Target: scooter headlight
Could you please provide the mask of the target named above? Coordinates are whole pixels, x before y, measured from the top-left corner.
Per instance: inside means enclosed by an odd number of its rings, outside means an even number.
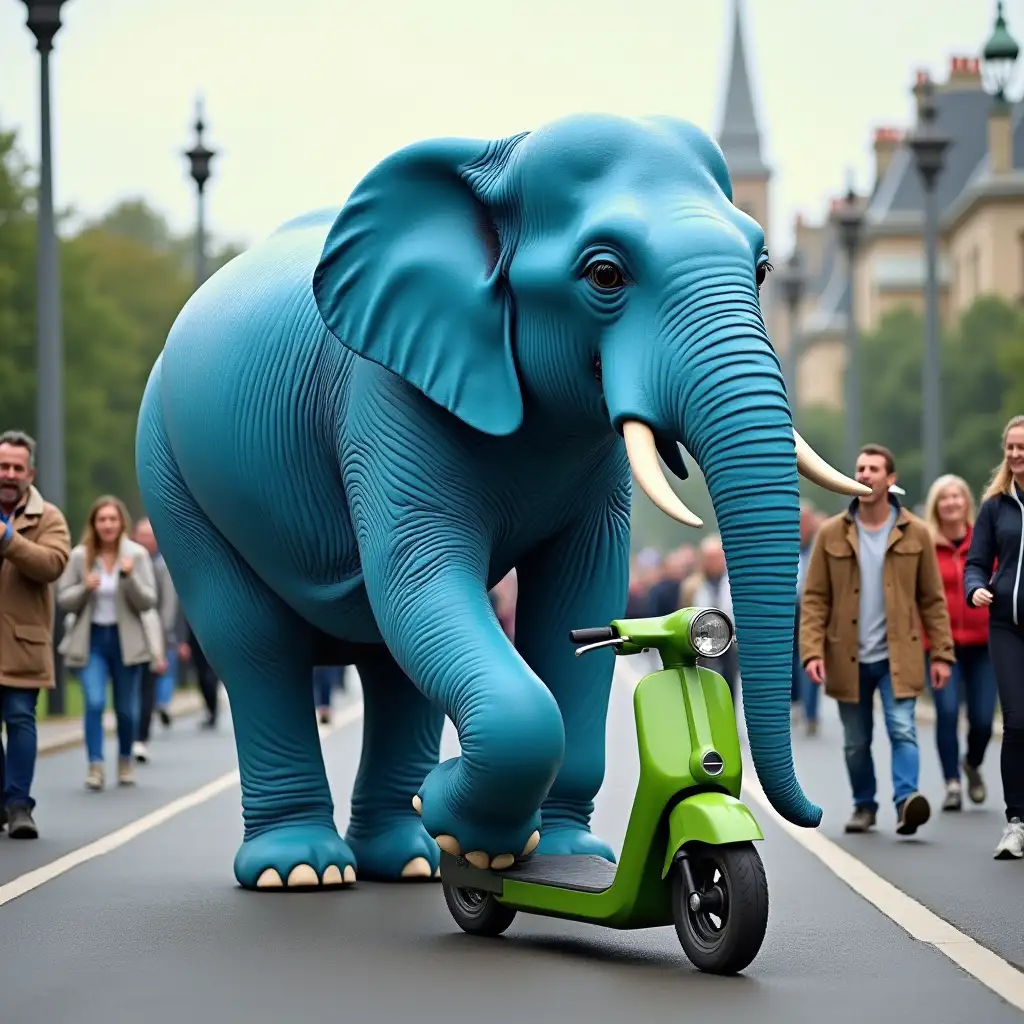
[[[699,656],[711,658],[718,657],[726,652],[734,640],[733,626],[728,616],[716,609],[706,609],[697,613],[691,620],[689,629],[690,643]]]

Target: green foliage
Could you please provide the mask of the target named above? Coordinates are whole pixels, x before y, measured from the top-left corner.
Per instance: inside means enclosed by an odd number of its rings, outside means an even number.
[[[68,491],[65,512],[76,538],[91,500],[102,491],[121,495],[135,516],[142,514],[134,465],[135,424],[145,382],[175,317],[192,292],[194,279],[194,235],[174,236],[163,217],[138,198],[119,203],[102,218],[59,240],[64,358],[67,473]],[[0,133],[0,430],[17,427],[36,433],[36,227],[30,170],[17,147],[15,133]],[[207,269],[211,273],[240,252],[235,246],[213,245]]]

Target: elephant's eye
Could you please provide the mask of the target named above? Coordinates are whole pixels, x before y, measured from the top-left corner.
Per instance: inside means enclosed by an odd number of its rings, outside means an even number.
[[[615,264],[605,261],[593,263],[586,271],[586,277],[599,289],[605,291],[614,290],[622,287],[625,283],[621,272]]]
[[[760,288],[766,279],[768,273],[769,273],[774,269],[772,264],[766,261],[758,265],[756,272],[756,277],[757,287]]]

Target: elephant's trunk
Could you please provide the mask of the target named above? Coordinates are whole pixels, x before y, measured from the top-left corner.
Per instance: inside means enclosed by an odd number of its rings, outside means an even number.
[[[693,374],[683,410],[684,442],[702,469],[712,498],[726,559],[736,628],[744,712],[752,756],[759,780],[771,804],[786,820],[810,828],[820,823],[822,810],[807,799],[796,778],[792,759],[790,705],[800,536],[798,476],[791,416],[778,363],[763,340],[755,346],[739,345],[730,358],[711,359],[704,372]]]

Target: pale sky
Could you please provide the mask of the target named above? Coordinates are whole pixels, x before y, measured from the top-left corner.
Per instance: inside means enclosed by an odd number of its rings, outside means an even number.
[[[141,194],[182,231],[194,221],[194,189],[181,151],[191,146],[194,98],[205,94],[209,145],[219,150],[208,192],[208,225],[220,237],[251,243],[303,210],[342,202],[363,173],[389,152],[417,139],[441,135],[501,137],[578,110],[674,114],[716,131],[726,70],[730,0],[519,0],[505,5],[464,0],[291,0],[68,0],[53,62],[55,202],[95,216],[120,198]],[[861,188],[872,181],[871,132],[876,125],[907,125],[912,115],[911,85],[918,66],[944,80],[951,55],[978,55],[992,27],[996,0],[746,0],[748,46],[768,161],[774,170],[770,232],[776,261],[788,253],[794,213],[820,218],[828,196],[842,189],[848,167]],[[38,154],[38,60],[22,0],[0,0],[0,126],[17,129],[33,160]],[[1024,46],[1024,0],[1007,0],[1006,12],[1011,31]]]

